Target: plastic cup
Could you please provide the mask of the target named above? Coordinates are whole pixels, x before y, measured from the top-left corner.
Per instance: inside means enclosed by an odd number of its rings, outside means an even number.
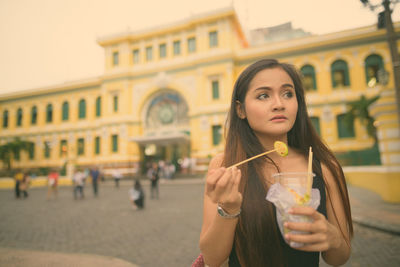
[[[294,199],[289,199],[290,203],[295,203],[291,206],[309,206],[310,201],[304,198],[307,192],[308,180],[308,172],[287,172],[285,173],[278,173],[271,175],[275,182],[280,184],[290,192]],[[282,225],[287,221],[302,222],[311,222],[311,218],[307,216],[303,215],[294,215],[286,213],[290,209],[280,209],[276,211],[279,212],[282,220],[278,221],[279,226],[283,235],[288,233],[299,234],[307,234],[306,232],[296,231],[292,231]],[[303,244],[295,242],[290,242],[291,247],[301,247]],[[315,174],[312,173],[311,177],[311,184]],[[289,201],[285,200],[281,200],[284,201]]]

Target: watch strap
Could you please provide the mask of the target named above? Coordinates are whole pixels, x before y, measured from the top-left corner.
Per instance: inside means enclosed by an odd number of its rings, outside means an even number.
[[[225,211],[220,205],[219,203],[217,206],[217,212],[219,215],[220,216],[224,218],[231,219],[239,217],[239,216],[241,212],[241,208],[237,213],[233,214],[230,214]]]

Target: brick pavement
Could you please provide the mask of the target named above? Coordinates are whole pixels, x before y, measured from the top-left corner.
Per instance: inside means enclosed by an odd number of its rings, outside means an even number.
[[[110,260],[119,260],[143,267],[164,266],[189,266],[199,252],[198,243],[202,214],[202,196],[203,186],[200,180],[193,180],[189,183],[178,179],[170,184],[160,184],[160,200],[146,199],[146,209],[142,211],[133,211],[130,206],[127,192],[132,182],[123,182],[119,189],[114,188],[112,183],[100,186],[100,196],[94,199],[90,186],[86,188],[86,199],[74,201],[71,187],[61,187],[58,200],[46,201],[46,188],[35,188],[30,190],[30,197],[26,200],[14,200],[12,190],[0,190],[0,262],[0,266],[14,266],[7,264],[7,258],[1,252],[6,249],[36,251],[51,254],[60,259],[66,255],[72,257],[83,255],[94,259],[95,255],[106,256]],[[345,266],[400,266],[400,237],[355,224],[355,237],[352,243],[353,249],[351,258]],[[149,197],[149,186],[144,184],[145,191]],[[60,266],[48,264],[45,266]],[[323,262],[320,266],[327,266]],[[13,265],[17,267],[24,265]]]

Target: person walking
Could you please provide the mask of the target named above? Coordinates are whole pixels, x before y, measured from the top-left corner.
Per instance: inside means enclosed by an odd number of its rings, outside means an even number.
[[[22,171],[20,170],[19,170],[15,173],[14,177],[15,183],[15,196],[18,200],[20,197],[20,185],[23,179],[24,175]]]
[[[99,181],[100,173],[99,169],[96,167],[94,167],[91,171],[90,173],[91,177],[92,184],[94,196],[97,197],[98,195],[98,185]]]
[[[23,178],[21,182],[20,181],[19,189],[21,194],[23,195],[24,199],[28,197],[28,190],[30,183],[30,175],[29,177],[28,172],[24,172],[23,174]]]
[[[151,199],[155,198],[158,199],[159,197],[159,190],[158,186],[159,178],[159,168],[157,163],[155,162],[153,162],[147,172],[147,176],[151,183],[150,190],[150,195]]]
[[[58,185],[59,173],[54,169],[52,169],[50,173],[48,175],[48,185],[47,196],[47,200],[51,200],[50,199],[53,194],[56,200],[57,199],[58,191]]]
[[[74,174],[73,177],[74,189],[73,191],[74,195],[74,199],[77,200],[78,198],[78,193],[79,195],[79,199],[83,199],[84,197],[84,188],[85,174],[79,167]]]

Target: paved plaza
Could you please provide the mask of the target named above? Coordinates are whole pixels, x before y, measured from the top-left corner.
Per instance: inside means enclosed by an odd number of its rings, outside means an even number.
[[[50,254],[59,259],[60,265],[48,264],[44,266],[62,266],[61,262],[69,257],[84,256],[98,257],[97,260],[105,259],[112,260],[121,266],[136,265],[141,267],[168,266],[189,266],[199,253],[198,242],[202,217],[202,203],[203,185],[201,180],[186,180],[182,179],[160,184],[160,199],[149,199],[149,184],[144,184],[146,195],[145,210],[135,211],[131,208],[128,198],[128,190],[132,183],[131,181],[122,181],[120,188],[115,188],[113,183],[107,182],[100,185],[99,197],[94,197],[90,186],[85,187],[85,200],[73,200],[72,187],[60,187],[58,199],[46,201],[46,188],[31,188],[28,200],[16,200],[11,189],[0,191],[0,266],[21,266],[18,251],[36,251],[39,258]],[[400,236],[387,233],[355,224],[355,237],[353,241],[353,250],[351,258],[345,266],[377,266],[382,267],[400,266]],[[14,256],[4,257],[13,251]],[[96,266],[106,266],[97,263]],[[328,266],[321,262],[321,266]]]

